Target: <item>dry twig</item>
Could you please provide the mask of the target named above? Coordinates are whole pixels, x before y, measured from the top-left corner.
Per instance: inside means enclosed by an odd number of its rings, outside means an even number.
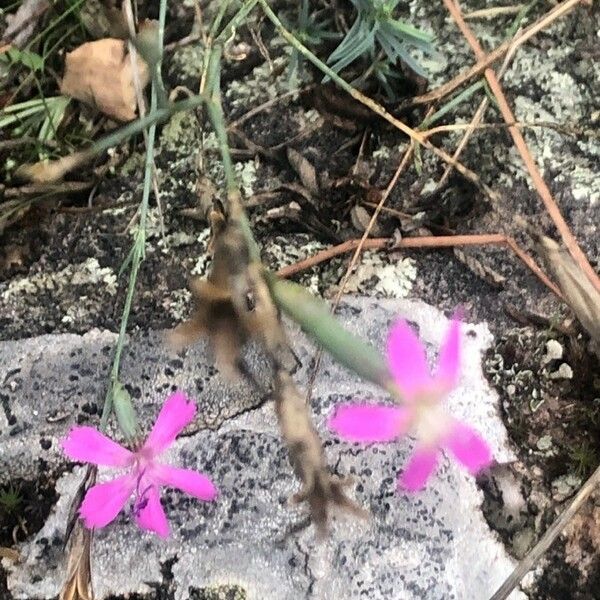
[[[537,191],[560,234],[567,248],[595,288],[600,291],[600,279],[588,261],[563,217],[548,187],[542,177],[520,130],[514,124],[516,120],[510,108],[500,85],[498,78],[492,69],[486,69],[485,76],[496,99],[503,117],[509,125],[509,131],[533,181]],[[443,0],[445,4],[479,61],[484,59],[485,55],[479,43],[462,16],[460,9],[454,0]],[[569,4],[577,5],[579,1],[571,0],[558,5],[564,7]],[[547,16],[557,11],[558,7],[554,11],[550,11]]]
[[[392,238],[382,238],[366,239],[362,244],[364,249],[393,250],[405,248],[440,248],[460,246],[487,245],[497,245],[509,247],[522,261],[558,298],[562,299],[562,295],[559,289],[552,283],[535,262],[524,250],[520,248],[514,239],[503,234],[477,234],[473,235],[427,236],[409,238],[405,238],[397,242]],[[278,276],[285,278],[307,269],[338,256],[354,250],[360,245],[361,240],[353,239],[323,250],[308,258],[283,268],[276,272]]]
[[[599,466],[582,487],[569,505],[550,527],[539,541],[520,562],[511,574],[490,599],[491,600],[505,600],[515,588],[526,574],[545,553],[588,498],[591,493],[596,489],[600,480],[600,468]]]
[[[460,74],[448,82],[423,95],[414,97],[406,103],[406,107],[424,104],[439,100],[452,92],[469,80],[479,75],[487,68],[509,51],[514,50],[551,24],[557,19],[568,13],[585,0],[565,0],[524,30],[513,40],[508,40],[489,53],[485,55],[467,71]]]

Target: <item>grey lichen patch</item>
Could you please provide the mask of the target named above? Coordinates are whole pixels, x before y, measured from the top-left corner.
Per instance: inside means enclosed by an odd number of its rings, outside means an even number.
[[[163,128],[160,138],[160,148],[161,152],[164,150],[175,153],[178,156],[183,155],[188,156],[192,152],[198,152],[200,148],[200,127],[198,120],[193,111],[183,111],[174,114]]]
[[[170,72],[179,80],[182,78],[195,80],[199,82],[202,70],[204,55],[204,48],[202,43],[198,42],[183,46],[175,50],[172,55]]]
[[[198,257],[190,273],[195,276],[207,276],[210,265],[212,261],[211,257],[207,251],[209,242],[211,235],[211,231],[209,227],[207,227],[200,232],[201,233],[197,236],[196,241],[199,245]]]
[[[247,197],[251,196],[254,192],[254,186],[257,179],[256,166],[256,162],[252,160],[253,161],[248,161],[236,163],[235,166],[236,173],[238,177],[239,184],[243,193]]]
[[[362,256],[358,266],[354,272],[349,278],[345,290],[349,292],[372,293],[391,298],[405,298],[411,290],[417,275],[416,262],[408,257],[401,258],[393,254],[384,254],[377,252],[366,251]]]
[[[274,98],[280,94],[286,92],[289,88],[285,77],[274,77],[273,72],[285,66],[287,59],[286,57],[277,57],[271,63],[265,62],[254,69],[250,75],[242,80],[234,80],[230,82],[224,95],[234,108],[242,107],[246,108]]]
[[[189,290],[185,288],[181,288],[172,291],[167,299],[163,303],[163,307],[173,318],[177,322],[182,322],[188,318],[192,300],[192,296]]]
[[[82,285],[103,285],[108,294],[115,295],[117,288],[117,278],[113,270],[109,267],[101,268],[96,258],[90,258],[81,263],[68,266],[58,272],[50,273],[41,273],[30,276],[12,280],[2,294],[3,300],[7,301],[19,296],[36,294],[43,291],[57,291],[66,287]]]
[[[296,235],[278,236],[270,240],[264,247],[262,253],[263,259],[272,271],[276,271],[284,267],[305,259],[324,249],[325,245],[312,239],[304,234],[294,234]],[[314,294],[320,294],[324,288],[334,284],[337,279],[337,274],[327,276],[322,272],[312,269],[302,273],[299,277],[299,282]]]
[[[127,177],[134,175],[141,177],[143,173],[145,160],[145,155],[141,152],[133,152],[127,159],[120,167],[120,175]]]

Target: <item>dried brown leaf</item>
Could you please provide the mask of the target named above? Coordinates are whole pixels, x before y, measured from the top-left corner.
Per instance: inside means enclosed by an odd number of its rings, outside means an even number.
[[[312,194],[316,195],[320,192],[316,172],[314,166],[303,156],[293,148],[287,148],[287,156],[291,166],[299,176],[302,183]]]
[[[371,218],[371,216],[365,208],[359,205],[356,205],[352,207],[350,215],[353,226],[359,231],[362,232],[366,231],[369,225]],[[377,238],[381,234],[381,230],[377,223],[374,223],[370,230],[370,235]]]
[[[19,552],[15,549],[7,547],[0,546],[0,558],[5,558],[10,561],[15,563],[20,560],[20,556]]]
[[[81,151],[65,156],[55,160],[44,160],[31,164],[23,164],[16,170],[15,175],[16,178],[24,181],[38,183],[53,183],[62,180],[65,174],[80,165],[84,163],[89,159],[89,154],[85,151]]]
[[[493,286],[499,288],[505,285],[506,281],[506,278],[490,267],[484,264],[471,252],[471,253],[460,248],[454,248],[453,251],[458,260],[466,266],[476,275]]]
[[[66,56],[65,74],[61,84],[61,93],[75,98],[93,106],[105,114],[120,121],[130,121],[136,117],[136,98],[134,84],[132,63],[127,52],[127,43],[122,39],[106,38],[81,45]],[[138,55],[136,62],[141,86],[145,87],[149,80],[149,72],[146,64]]]

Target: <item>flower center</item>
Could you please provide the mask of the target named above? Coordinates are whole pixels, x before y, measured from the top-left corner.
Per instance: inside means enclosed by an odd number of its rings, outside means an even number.
[[[417,438],[426,445],[435,446],[439,445],[440,441],[444,438],[451,428],[451,420],[442,402],[442,398],[437,394],[428,393],[421,396],[415,400],[414,407],[414,421]]]
[[[153,485],[152,483],[148,483],[145,477],[145,469],[141,469],[137,477],[135,493],[135,498],[132,509],[133,514],[137,517],[139,517],[142,510],[147,506],[149,499],[148,493],[152,489]]]

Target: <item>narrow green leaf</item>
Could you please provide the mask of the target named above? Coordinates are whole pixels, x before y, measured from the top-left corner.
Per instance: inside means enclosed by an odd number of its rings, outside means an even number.
[[[329,306],[323,301],[313,296],[300,285],[286,281],[281,280],[270,274],[268,279],[273,299],[280,308],[301,326],[304,331],[322,345],[324,349],[346,368],[356,373],[361,377],[387,389],[390,377],[383,357],[371,346],[355,335],[344,329],[337,319],[331,314]]]
[[[413,26],[403,21],[391,19],[388,22],[394,30],[403,37],[412,40],[429,44],[434,40],[434,36],[416,28]]]

